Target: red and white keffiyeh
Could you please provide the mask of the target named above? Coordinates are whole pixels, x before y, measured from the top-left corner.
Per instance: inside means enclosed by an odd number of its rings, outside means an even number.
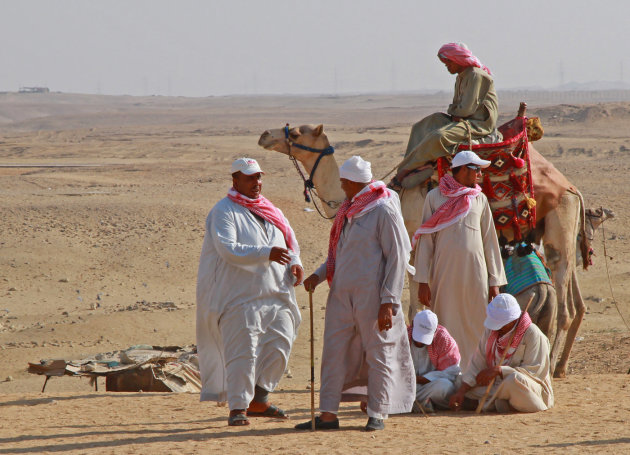
[[[354,197],[352,201],[346,199],[339,208],[334,220],[330,233],[328,255],[326,265],[326,276],[329,286],[332,281],[335,269],[337,245],[346,219],[350,220],[354,217],[360,215],[369,211],[381,203],[383,199],[392,197],[391,193],[383,182],[379,181],[374,181],[369,184],[358,194]]]
[[[458,364],[461,360],[461,356],[456,342],[444,326],[438,325],[434,336],[432,344],[427,346],[428,354],[433,367],[438,371],[442,371],[454,365]],[[409,325],[408,328],[409,343],[413,343],[412,333],[413,329],[413,325]]]
[[[439,184],[440,192],[449,199],[437,209],[430,218],[417,229],[412,238],[412,248],[414,248],[421,235],[424,234],[434,233],[454,224],[462,218],[466,216],[470,210],[472,201],[482,192],[479,184],[472,188],[462,185],[451,176],[447,174],[442,177]]]
[[[492,74],[489,68],[482,64],[478,58],[472,54],[470,50],[463,46],[457,43],[447,43],[441,47],[438,53],[438,56],[454,62],[462,66],[467,67],[472,66],[480,68],[486,71],[490,76]]]
[[[281,231],[284,237],[287,247],[297,255],[300,253],[299,246],[294,233],[281,211],[262,195],[255,199],[252,199],[238,192],[234,188],[230,188],[227,195],[230,200],[244,207],[275,226]]]
[[[506,348],[508,349],[504,361],[508,359],[513,355],[521,341],[525,333],[532,323],[530,316],[527,312],[523,312],[517,325],[513,330],[517,330],[510,346],[508,347],[507,344],[511,335],[512,331],[509,332],[499,338],[498,335],[498,331],[492,331],[486,343],[486,363],[488,367],[496,366],[497,363],[503,355]]]

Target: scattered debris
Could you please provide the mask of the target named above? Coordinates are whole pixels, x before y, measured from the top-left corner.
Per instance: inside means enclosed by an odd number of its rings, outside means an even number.
[[[172,301],[158,302],[149,302],[145,300],[137,301],[135,304],[126,306],[126,307],[115,310],[119,312],[126,311],[137,311],[135,310],[146,311],[159,310],[174,311],[180,308]]]
[[[97,389],[96,377],[106,377],[106,391],[131,392],[180,392],[199,393],[201,389],[201,384],[196,346],[181,347],[177,346],[166,346],[136,345],[125,350],[98,354],[84,359],[67,361],[62,359],[54,359],[42,360],[38,363],[29,363],[28,373],[46,375],[46,383],[51,376],[79,376],[90,377]]]

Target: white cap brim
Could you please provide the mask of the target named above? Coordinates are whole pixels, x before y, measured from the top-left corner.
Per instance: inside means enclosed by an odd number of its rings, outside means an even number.
[[[412,334],[412,339],[417,342],[427,345],[431,345],[434,337],[435,331],[431,332],[427,332],[416,326],[413,327]]]
[[[492,318],[488,315],[484,321],[484,326],[488,329],[495,331],[493,330],[498,330],[500,329],[507,324],[511,322],[515,319],[513,319],[509,321],[500,320]]]
[[[262,174],[266,174],[259,168],[257,169],[251,169],[241,170],[240,172],[243,174],[247,175],[251,175],[259,173]]]
[[[486,168],[490,166],[491,162],[491,161],[481,159],[477,157],[478,158],[474,159],[472,163],[468,163],[477,165],[482,168]]]
[[[461,151],[454,156],[450,166],[454,167],[459,167],[467,165],[472,164],[476,165],[482,168],[486,168],[491,165],[491,161],[480,159],[477,154],[470,150],[465,150]]]

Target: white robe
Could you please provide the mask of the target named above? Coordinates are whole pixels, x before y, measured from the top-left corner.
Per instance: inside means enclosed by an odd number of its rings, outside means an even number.
[[[412,358],[416,375],[422,376],[431,382],[424,384],[416,384],[416,398],[422,405],[427,399],[431,399],[432,403],[442,409],[448,409],[449,405],[449,397],[456,392],[458,379],[461,375],[461,370],[459,364],[452,365],[444,370],[436,370],[430,360],[427,346],[420,348],[411,343],[410,346]]]
[[[199,264],[197,286],[197,344],[202,384],[201,401],[228,401],[230,409],[246,409],[254,395],[254,386],[258,385],[269,392],[275,389],[285,370],[301,318],[293,289],[294,277],[290,271],[290,265],[297,264],[301,266],[300,259],[290,252],[293,261],[288,266],[269,261],[270,250],[275,246],[286,248],[285,240],[280,230],[273,225],[256,217],[247,209],[233,202],[226,197],[218,202],[207,217],[205,235]]]
[[[533,412],[545,410],[551,408],[554,403],[554,398],[550,372],[549,341],[536,325],[532,323],[525,333],[515,352],[501,367],[502,379],[498,376],[484,405],[484,410],[508,411],[507,403],[519,412]],[[467,370],[463,373],[463,382],[473,387],[465,396],[478,400],[482,398],[488,386],[481,386],[475,387],[477,374],[487,367],[485,351],[487,342],[491,331],[486,329],[478,344],[477,348]],[[494,361],[498,363],[499,358]]]
[[[486,196],[481,192],[472,202],[470,212],[454,224],[435,233],[422,235],[416,247],[415,264],[416,272],[413,278],[417,283],[428,283],[431,291],[431,309],[458,344],[461,356],[460,366],[465,369],[484,330],[485,311],[488,301],[489,286],[500,286],[507,284],[493,219]],[[448,200],[437,187],[428,193],[423,210],[423,223],[427,221],[440,206]]]
[[[394,194],[390,199],[377,205],[346,223],[337,246],[336,267],[327,301],[321,371],[320,408],[322,412],[337,413],[340,401],[355,401],[366,398],[364,394],[353,394],[352,390],[367,386],[368,416],[384,418],[389,414],[410,412],[415,397],[415,377],[409,349],[408,337],[401,305],[401,297],[410,247],[409,240],[402,217],[398,197]],[[380,304],[393,303],[394,313],[392,328],[386,331],[378,331],[378,315]],[[326,266],[324,262],[317,271],[321,282],[325,280]]]

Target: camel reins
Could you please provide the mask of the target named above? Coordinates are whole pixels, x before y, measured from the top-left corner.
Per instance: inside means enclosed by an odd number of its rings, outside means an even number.
[[[310,202],[312,201],[320,216],[326,219],[331,219],[335,216],[328,217],[322,212],[315,201],[312,197],[313,194],[330,208],[335,209],[342,203],[338,201],[328,201],[320,197],[314,187],[313,178],[320,162],[323,157],[325,156],[334,154],[334,149],[331,145],[323,149],[318,149],[302,145],[295,142],[290,139],[290,128],[288,122],[284,128],[285,139],[288,146],[288,156],[293,163],[304,183],[304,189],[303,193],[305,198],[305,202]],[[292,147],[298,148],[309,152],[319,154],[307,180],[296,159],[291,152]]]

